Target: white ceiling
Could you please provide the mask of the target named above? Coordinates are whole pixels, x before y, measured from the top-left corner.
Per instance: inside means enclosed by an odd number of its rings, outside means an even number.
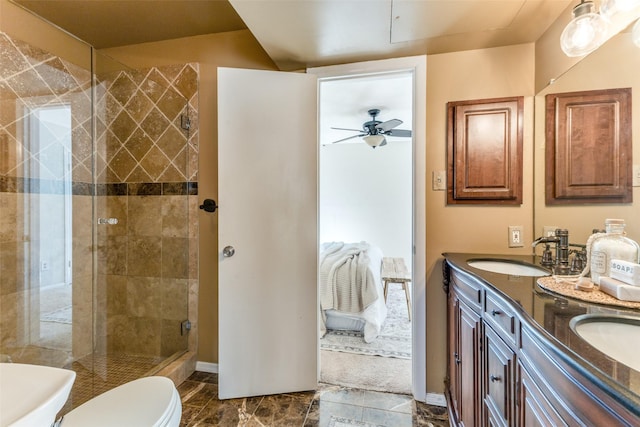
[[[293,70],[328,65],[394,57],[451,52],[533,42],[575,1],[566,0],[229,0],[259,42],[281,70]]]
[[[354,78],[320,81],[319,141],[321,145],[330,144],[334,141],[359,134],[355,132],[330,129],[334,127],[353,129],[361,129],[364,122],[371,120],[368,110],[375,108],[379,109],[380,113],[375,119],[383,122],[392,119],[398,119],[404,122],[396,128],[412,130],[412,98],[413,88],[412,75],[408,72],[400,73],[366,76]],[[388,143],[411,141],[411,138],[401,138],[386,136]],[[363,143],[362,138],[354,138],[342,143]]]
[[[230,0],[100,0],[11,0],[41,16],[97,48],[105,48],[212,33],[249,29],[281,70],[294,70],[327,65],[406,56],[441,53],[534,42],[561,13],[570,14],[569,6],[576,4],[578,0]]]

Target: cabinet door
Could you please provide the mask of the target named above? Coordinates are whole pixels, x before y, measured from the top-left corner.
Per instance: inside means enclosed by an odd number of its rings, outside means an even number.
[[[631,203],[633,198],[632,179],[632,92],[630,88],[552,94],[546,95],[546,205],[597,203]]]
[[[463,302],[459,300],[459,315],[458,319],[459,331],[459,340],[458,353],[459,363],[457,363],[458,391],[458,414],[461,425],[468,427],[479,425],[481,420],[480,413],[480,389],[481,385],[479,372],[480,360],[480,344],[482,325],[480,316],[472,310]]]
[[[447,328],[448,332],[448,354],[449,396],[450,400],[449,405],[450,418],[459,420],[459,416],[458,409],[461,405],[460,398],[460,390],[459,383],[458,366],[460,362],[459,355],[459,312],[460,314],[459,300],[456,293],[451,291],[448,296],[448,305],[447,310],[448,324]]]
[[[519,400],[520,404],[519,425],[523,427],[566,426],[567,425],[557,413],[537,386],[533,379],[522,365],[518,362],[518,367],[520,378]]]
[[[524,97],[502,98],[452,102],[448,103],[448,147],[447,204],[501,204],[518,205],[522,203],[523,108]]]
[[[485,369],[483,374],[484,392],[484,409],[485,425],[507,426],[515,425],[515,396],[514,392],[515,376],[515,354],[499,336],[489,327],[485,327],[484,344],[484,365]]]

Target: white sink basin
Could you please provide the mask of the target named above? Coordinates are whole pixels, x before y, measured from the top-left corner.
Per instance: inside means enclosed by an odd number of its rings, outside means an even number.
[[[640,372],[640,365],[639,348],[637,344],[640,342],[640,317],[588,314],[574,317],[570,322],[570,326],[576,334],[603,353],[616,360]]]
[[[508,275],[519,276],[525,276],[538,277],[550,275],[550,272],[541,267],[512,260],[496,259],[473,259],[468,261],[468,265],[475,268],[486,271]]]
[[[0,363],[0,427],[15,427],[50,426],[55,420],[56,415],[63,407],[68,397],[75,378],[75,372],[69,370],[44,366],[12,363]]]

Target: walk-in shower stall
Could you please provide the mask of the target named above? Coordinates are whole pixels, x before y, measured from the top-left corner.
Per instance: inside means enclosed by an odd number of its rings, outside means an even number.
[[[194,204],[197,168],[197,136],[193,119],[197,96],[197,65],[187,64],[133,71],[88,47],[88,59],[68,59],[7,32],[0,32],[0,352],[3,362],[39,364],[73,369],[78,374],[69,402],[69,409],[104,391],[129,380],[155,372],[189,349],[189,294],[197,276]]]

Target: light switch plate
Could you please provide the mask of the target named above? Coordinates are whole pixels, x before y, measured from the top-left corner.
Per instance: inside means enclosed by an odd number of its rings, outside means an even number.
[[[442,190],[446,190],[446,171],[433,171],[432,174],[432,189],[438,191]]]
[[[640,186],[640,165],[633,165],[633,173],[632,186],[636,187]]]

